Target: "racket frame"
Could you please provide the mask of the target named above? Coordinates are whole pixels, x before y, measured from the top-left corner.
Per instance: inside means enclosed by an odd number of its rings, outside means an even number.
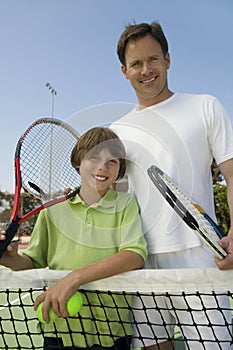
[[[33,127],[39,124],[46,123],[60,125],[69,131],[78,140],[79,135],[74,129],[64,122],[54,118],[40,118],[30,125],[19,139],[16,146],[15,155],[14,168],[15,166],[15,184],[14,201],[11,215],[9,223],[6,225],[5,234],[5,240],[0,241],[0,259],[3,254],[6,248],[10,243],[13,239],[17,232],[20,225],[30,217],[38,213],[43,209],[47,208],[64,201],[70,199],[78,193],[80,189],[76,188],[69,193],[43,203],[21,217],[18,216],[20,206],[21,192],[22,188],[23,189],[31,194],[33,198],[41,199],[40,197],[35,195],[35,193],[30,193],[30,191],[23,186],[20,165],[20,153],[23,142],[27,135]]]
[[[193,211],[201,215],[202,216],[202,220],[208,222],[208,225],[212,227],[219,239],[225,236],[225,235],[218,226],[201,207],[197,204],[193,203],[190,197],[182,191],[168,175],[164,173],[161,169],[154,165],[153,165],[146,170],[148,174],[153,183],[162,195],[173,209],[183,220],[191,229],[195,230],[199,237],[209,248],[218,258],[222,259],[226,257],[227,253],[223,249],[211,236],[206,229],[199,224],[194,215],[185,205],[182,201],[182,199],[187,202],[193,207]],[[180,197],[174,193],[174,187],[178,193],[179,193]]]

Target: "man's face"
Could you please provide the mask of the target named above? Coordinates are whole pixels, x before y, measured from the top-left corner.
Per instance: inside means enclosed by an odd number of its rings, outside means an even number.
[[[167,81],[167,70],[170,66],[170,57],[168,53],[164,57],[161,46],[158,41],[154,39],[150,34],[144,37],[128,43],[126,47],[125,56],[126,66],[121,67],[124,75],[130,82],[136,93],[138,99],[139,105],[146,107],[159,103],[171,96],[171,92],[168,90]]]

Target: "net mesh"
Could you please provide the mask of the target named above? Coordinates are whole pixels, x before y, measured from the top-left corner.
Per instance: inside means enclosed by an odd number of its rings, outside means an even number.
[[[66,349],[90,348],[95,349],[134,349],[155,344],[159,347],[160,343],[166,340],[170,341],[171,349],[231,349],[233,340],[232,333],[232,319],[233,303],[232,299],[233,285],[233,271],[221,271],[216,269],[142,270],[126,273],[82,286],[83,306],[79,314],[67,319],[59,319],[55,322],[45,326],[38,321],[33,305],[36,297],[67,274],[69,271],[53,271],[44,269],[13,272],[7,269],[1,269],[0,299],[0,349],[43,349],[44,337],[63,343]],[[61,345],[55,343],[50,349],[62,349]],[[132,345],[120,345],[122,340],[127,344],[131,338],[132,334]],[[170,317],[167,316],[168,309]],[[119,345],[114,346],[114,342]]]

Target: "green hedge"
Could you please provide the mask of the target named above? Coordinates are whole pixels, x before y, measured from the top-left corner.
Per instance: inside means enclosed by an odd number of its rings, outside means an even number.
[[[229,208],[227,202],[227,189],[226,185],[218,184],[217,183],[213,185],[214,196],[215,204],[215,209],[218,222],[219,225],[225,233],[228,233],[228,231],[230,227],[230,213]]]

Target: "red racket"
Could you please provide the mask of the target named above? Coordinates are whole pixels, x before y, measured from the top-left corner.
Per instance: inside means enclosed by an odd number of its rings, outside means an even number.
[[[79,134],[67,124],[57,119],[51,118],[41,118],[30,125],[18,141],[15,153],[15,185],[14,204],[10,220],[5,231],[6,239],[0,242],[0,258],[7,246],[12,240],[21,224],[30,217],[45,208],[66,200],[76,194],[80,185],[80,177],[78,173],[72,166],[70,160],[71,151],[79,138]],[[43,202],[38,207],[26,213],[24,216],[20,217],[19,213],[21,194],[22,189],[29,193],[35,198]],[[64,196],[64,188],[74,189],[68,194]]]

